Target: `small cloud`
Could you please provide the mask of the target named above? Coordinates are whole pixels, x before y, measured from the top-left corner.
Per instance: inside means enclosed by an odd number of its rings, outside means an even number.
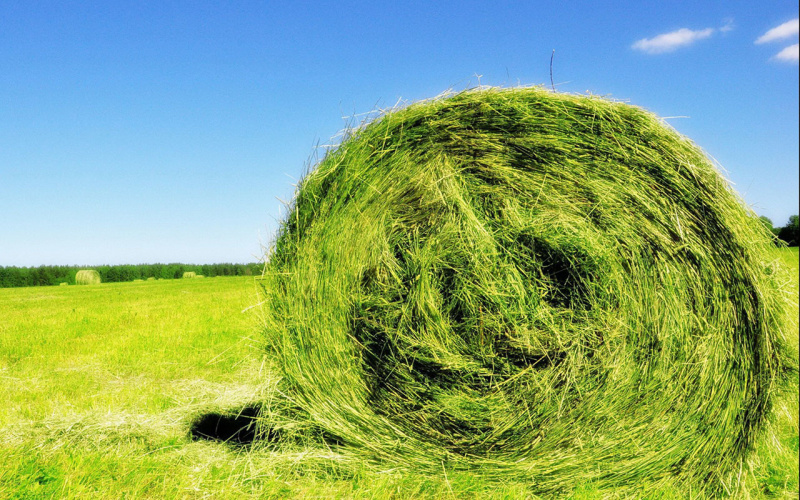
[[[800,19],[796,18],[769,30],[755,41],[755,44],[761,44],[792,37],[800,33]]]
[[[653,38],[647,38],[636,41],[632,46],[633,49],[639,50],[649,54],[657,54],[671,52],[679,48],[690,45],[700,40],[710,37],[714,32],[715,28],[708,28],[701,30],[692,30],[685,27],[675,31],[658,35]]]
[[[732,31],[735,27],[734,22],[732,18],[727,18],[723,20],[724,24],[723,26],[719,28],[719,32],[726,33]]]
[[[773,59],[784,62],[792,62],[797,63],[800,59],[800,44],[796,43],[787,47],[782,50],[771,59]]]

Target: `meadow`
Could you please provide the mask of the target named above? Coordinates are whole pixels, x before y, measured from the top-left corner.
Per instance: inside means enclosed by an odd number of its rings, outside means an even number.
[[[248,447],[192,439],[188,428],[197,417],[213,411],[235,411],[261,399],[276,383],[258,337],[257,278],[241,276],[186,280],[165,280],[78,286],[0,289],[0,401],[0,498],[531,498],[525,484],[484,479],[479,472],[457,473],[443,468],[440,475],[381,470],[369,464],[344,467],[339,453],[318,443],[258,444]],[[741,479],[750,498],[798,498],[798,382],[795,377],[777,405],[773,430],[764,434]],[[616,498],[614,492],[599,489],[590,484],[576,484],[568,499]],[[650,490],[643,481],[640,498],[689,498],[678,486]],[[795,248],[775,251],[793,275],[795,298],[798,293],[798,252]]]

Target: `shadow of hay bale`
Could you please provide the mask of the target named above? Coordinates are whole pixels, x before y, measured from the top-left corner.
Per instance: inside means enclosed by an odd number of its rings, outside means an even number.
[[[257,426],[260,409],[254,406],[248,406],[234,413],[229,413],[212,412],[201,415],[194,420],[190,427],[190,434],[193,440],[201,440],[220,441],[232,444],[243,445],[253,444],[257,437],[266,441],[271,442],[277,439],[277,435],[270,429],[265,433],[257,433]]]
[[[195,441],[216,441],[235,446],[247,446],[255,444],[311,444],[328,448],[344,446],[344,442],[337,437],[317,427],[311,428],[305,428],[299,432],[289,432],[284,428],[280,428],[272,422],[270,416],[264,414],[259,406],[246,406],[238,409],[205,413],[198,416],[192,421],[189,427],[190,437]]]

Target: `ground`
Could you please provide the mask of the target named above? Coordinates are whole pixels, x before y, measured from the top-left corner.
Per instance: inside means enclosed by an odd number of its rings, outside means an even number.
[[[274,379],[256,341],[258,318],[256,280],[252,277],[219,278],[196,280],[167,280],[82,286],[0,289],[0,401],[0,492],[0,498],[207,498],[332,498],[531,498],[525,484],[492,482],[481,478],[479,472],[467,474],[443,470],[441,475],[431,477],[350,464],[334,452],[315,446],[276,449],[268,446],[244,447],[191,439],[190,424],[204,414],[241,408],[258,399]],[[755,498],[798,498],[798,387],[796,379],[777,405],[775,432],[764,437],[745,474],[746,493]],[[568,498],[614,498],[614,492],[597,490],[590,484],[578,484]],[[797,298],[798,254],[796,248],[775,252],[791,269]],[[652,498],[683,498],[686,494],[674,486],[648,492],[643,484],[643,495]]]

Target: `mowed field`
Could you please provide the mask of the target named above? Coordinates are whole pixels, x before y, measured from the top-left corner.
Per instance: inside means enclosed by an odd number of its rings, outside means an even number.
[[[433,477],[351,463],[344,454],[309,443],[261,444],[245,448],[221,443],[192,440],[189,431],[192,420],[208,412],[234,410],[259,400],[277,382],[259,347],[257,293],[254,277],[224,277],[75,286],[0,289],[0,498],[529,498],[526,484],[483,481],[479,470],[469,474],[449,472]],[[776,406],[774,430],[764,436],[742,479],[751,498],[798,498],[798,381],[794,379]],[[793,296],[798,298],[798,254],[796,248],[776,251],[776,257],[785,263],[793,280]],[[578,484],[567,498],[615,498],[614,492],[595,489],[591,484]],[[641,498],[685,498],[678,488],[649,491],[643,482]],[[791,337],[796,355],[797,332]]]

